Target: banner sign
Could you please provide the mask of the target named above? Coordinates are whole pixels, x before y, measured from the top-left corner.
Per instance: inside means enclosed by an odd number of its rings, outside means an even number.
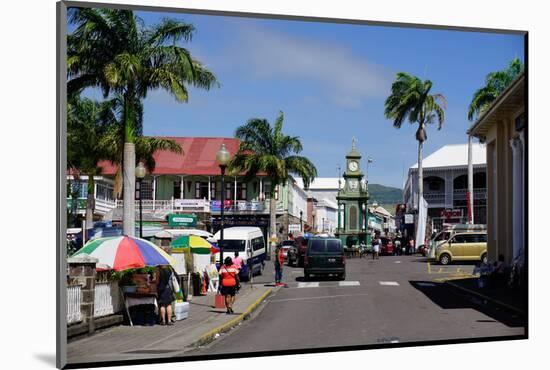
[[[460,218],[464,217],[463,216],[463,210],[461,209],[447,209],[445,210],[440,212],[440,216],[447,219]]]
[[[224,200],[224,211],[263,211],[265,208],[264,202],[250,201],[239,201],[235,202],[231,200]],[[217,200],[211,202],[211,211],[221,211],[221,201]]]
[[[207,203],[207,201],[203,199],[174,199],[174,205],[175,207],[184,208],[195,208],[200,209],[204,208]]]
[[[174,214],[169,214],[168,217],[168,222],[169,226],[174,227],[182,226],[185,227],[195,227],[197,224],[197,217],[196,215]]]

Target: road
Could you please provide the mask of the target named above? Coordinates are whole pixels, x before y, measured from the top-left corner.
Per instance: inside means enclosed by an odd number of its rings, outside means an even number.
[[[417,256],[384,256],[377,260],[356,258],[347,260],[347,279],[343,282],[331,279],[316,279],[306,282],[303,278],[303,269],[285,266],[283,279],[289,286],[285,288],[277,288],[257,315],[253,319],[207,346],[192,352],[188,355],[233,353],[293,349],[320,348],[372,344],[506,336],[524,334],[523,322],[516,316],[473,302],[450,291],[440,280],[454,274],[472,271],[473,265],[442,267],[433,265],[429,270],[425,259]],[[264,275],[255,279],[253,284],[268,284],[273,282],[272,262],[268,262]]]

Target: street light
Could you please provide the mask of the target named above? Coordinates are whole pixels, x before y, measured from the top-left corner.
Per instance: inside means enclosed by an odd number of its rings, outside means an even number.
[[[303,223],[302,219],[303,215],[303,211],[301,209],[300,211],[300,230],[303,234]]]
[[[216,160],[220,168],[221,172],[221,208],[220,237],[218,244],[220,248],[220,268],[223,263],[223,257],[224,223],[225,189],[225,184],[224,180],[225,170],[230,160],[230,154],[223,142],[220,148],[216,155]]]
[[[139,206],[139,210],[140,218],[139,216],[140,223],[139,234],[140,238],[143,238],[143,232],[142,211],[142,192],[141,194],[142,186],[142,181],[144,178],[146,174],[146,169],[141,161],[139,163],[135,170],[135,174],[138,186]]]
[[[369,180],[368,173],[369,164],[373,162],[373,158],[369,156],[368,155],[367,159],[366,174],[367,184]]]

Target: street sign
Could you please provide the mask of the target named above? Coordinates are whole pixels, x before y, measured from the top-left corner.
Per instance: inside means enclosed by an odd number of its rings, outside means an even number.
[[[168,217],[168,222],[169,226],[174,227],[195,227],[197,224],[197,216],[195,215],[177,214],[169,214]]]
[[[414,215],[412,214],[405,214],[404,216],[405,224],[413,224],[414,222]]]
[[[300,225],[301,224],[289,224],[288,230],[290,231],[288,232],[299,232],[301,230]]]

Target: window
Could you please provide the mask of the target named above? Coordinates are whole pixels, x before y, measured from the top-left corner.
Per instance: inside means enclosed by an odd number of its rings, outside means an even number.
[[[232,192],[234,184],[231,182],[227,182],[225,185],[226,189],[225,198],[227,200],[229,200],[233,199],[233,192]]]
[[[453,242],[456,243],[465,243],[465,240],[464,235],[457,235],[453,238]]]
[[[275,188],[275,200],[279,200],[279,187],[281,186],[277,185]]]
[[[487,234],[476,234],[475,237],[476,237],[476,241],[474,242],[481,243],[486,243],[487,241]]]
[[[247,184],[243,182],[238,182],[237,185],[237,200],[246,200],[247,198]]]
[[[310,245],[309,248],[309,253],[321,253],[325,252],[325,240],[312,240]]]
[[[151,181],[146,181],[142,180],[140,185],[141,187],[140,191],[140,195],[142,200],[152,200],[152,185]]]
[[[195,182],[195,198],[197,199],[201,199],[208,198],[208,182]]]
[[[264,238],[262,237],[258,237],[251,240],[251,242],[253,251],[256,251],[265,248],[264,242]]]
[[[174,181],[173,184],[173,197],[176,199],[184,198],[184,196],[182,196],[181,187],[181,182],[179,181]]]
[[[328,240],[327,243],[327,252],[342,252],[342,246],[340,241],[338,240]]]
[[[223,248],[224,252],[245,251],[245,247],[246,241],[244,240],[233,240],[224,239],[224,240],[219,242],[219,246]]]
[[[211,199],[217,199],[216,194],[216,182],[214,181],[215,182],[211,182]]]

